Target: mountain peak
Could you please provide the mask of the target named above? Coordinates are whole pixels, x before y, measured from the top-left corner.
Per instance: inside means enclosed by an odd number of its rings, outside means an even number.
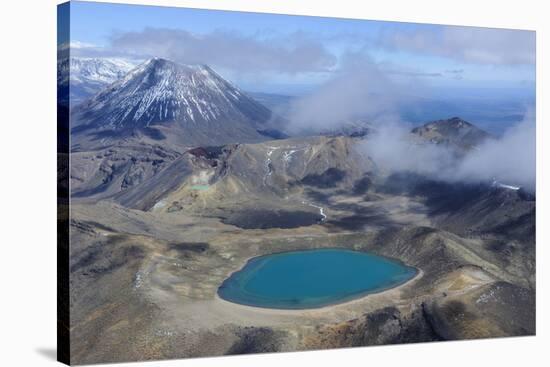
[[[451,117],[453,118],[431,121],[423,125],[423,127],[429,127],[433,129],[440,129],[444,127],[456,129],[470,128],[479,129],[469,122],[459,117]]]
[[[477,128],[472,124],[465,120],[459,117],[452,117],[452,118],[445,120],[441,120],[435,121],[435,123],[440,124],[446,124],[450,126],[452,126],[456,128],[471,128],[469,127]]]
[[[136,75],[152,73],[171,72],[182,74],[187,74],[195,72],[200,69],[198,66],[192,65],[179,64],[173,61],[167,59],[155,57],[150,59],[149,59],[136,67],[136,68],[130,71],[124,79],[129,80],[133,79]]]
[[[420,137],[433,143],[450,145],[466,150],[478,145],[492,136],[483,130],[468,122],[459,117],[453,117],[448,119],[432,121],[411,130],[412,133]]]
[[[413,129],[413,133],[418,132],[432,130],[436,130],[441,132],[450,133],[457,133],[461,130],[467,130],[484,131],[480,129],[471,123],[459,117],[451,117],[453,118],[432,121],[428,122],[421,126],[417,127]]]
[[[150,59],[145,62],[147,66],[154,67],[161,67],[165,65],[172,64],[176,64],[166,59],[155,57]]]
[[[154,57],[149,59],[142,64],[143,70],[168,69],[170,68],[182,72],[205,72],[203,71],[214,72],[208,65],[204,64],[186,64],[178,63],[174,61],[167,59],[158,57]]]
[[[271,111],[249,97],[206,65],[187,65],[160,58],[152,58],[138,66],[121,79],[111,85],[76,109],[74,116],[76,131],[106,130],[131,133],[135,130],[168,127],[178,130],[185,142],[204,144],[218,144],[228,142],[253,141],[252,137],[262,140],[257,131],[271,118]],[[236,136],[231,140],[231,135],[240,135],[242,140]]]

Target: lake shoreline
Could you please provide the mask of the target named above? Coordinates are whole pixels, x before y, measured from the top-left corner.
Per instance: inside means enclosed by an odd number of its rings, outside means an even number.
[[[281,251],[257,256],[251,256],[244,261],[244,265],[229,274],[220,285],[216,291],[214,297],[215,300],[224,304],[240,307],[246,310],[254,311],[265,310],[278,314],[285,314],[289,313],[296,314],[302,312],[310,313],[317,311],[329,311],[337,308],[346,307],[365,300],[370,296],[382,295],[402,290],[406,286],[420,279],[424,274],[422,270],[416,267],[408,265],[400,259],[390,257],[378,254],[372,251],[357,250],[348,248],[334,247],[322,247],[320,248],[311,248],[296,250]],[[254,305],[227,299],[221,296],[219,292],[222,286],[231,278],[236,274],[242,271],[253,261],[270,256],[284,255],[290,253],[301,253],[315,251],[324,251],[326,250],[334,250],[372,255],[414,270],[415,272],[413,276],[403,281],[387,287],[382,287],[378,289],[370,290],[354,295],[352,295],[343,300],[317,306],[304,307],[300,308],[280,307],[274,307]]]

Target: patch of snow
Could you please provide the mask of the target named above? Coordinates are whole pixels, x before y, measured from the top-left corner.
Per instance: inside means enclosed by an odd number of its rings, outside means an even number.
[[[495,289],[491,289],[489,292],[481,294],[476,301],[477,304],[482,304],[487,303],[492,300],[495,299]]]
[[[510,185],[498,182],[497,180],[494,180],[492,184],[493,187],[497,187],[506,189],[516,191],[520,189],[520,187],[518,186]]]
[[[164,200],[160,200],[159,202],[155,203],[154,207],[153,205],[153,210],[159,209],[163,208],[166,204]]]
[[[159,329],[155,331],[155,335],[158,336],[172,336],[176,335],[176,333],[175,331],[167,330],[161,330]]]
[[[519,190],[520,188],[521,187],[509,185],[503,184],[499,184],[499,187],[512,190]]]
[[[135,278],[134,285],[134,289],[138,289],[142,286],[143,282],[143,274],[141,272],[137,272]]]
[[[302,204],[307,205],[311,207],[317,208],[319,211],[319,213],[322,217],[321,222],[323,222],[327,219],[327,215],[324,212],[324,208],[320,206],[311,203],[305,202],[307,201],[302,201]]]
[[[268,146],[269,149],[266,154],[266,158],[265,163],[266,173],[263,178],[263,182],[264,186],[267,185],[267,179],[272,175],[271,160],[271,156],[274,151],[280,148],[276,147]]]
[[[208,185],[212,176],[214,175],[214,171],[203,170],[198,172],[198,174],[191,177],[191,183],[194,185]]]
[[[283,153],[283,161],[287,163],[289,163],[292,159],[292,155],[298,150],[293,150],[287,151]]]

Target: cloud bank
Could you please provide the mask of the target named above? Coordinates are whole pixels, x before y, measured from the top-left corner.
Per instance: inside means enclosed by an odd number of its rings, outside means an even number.
[[[283,73],[318,72],[327,71],[336,65],[336,57],[319,42],[301,33],[296,33],[282,37],[264,37],[246,36],[238,32],[220,30],[202,34],[195,34],[184,30],[172,29],[147,28],[138,32],[128,32],[112,35],[110,49],[125,55],[134,55],[142,57],[161,57],[185,64],[205,64],[238,72],[251,73],[257,73],[276,72]]]
[[[417,77],[409,82],[397,82],[387,70],[387,65],[381,65],[372,61],[366,54],[356,54],[348,53],[342,62],[340,71],[331,79],[312,94],[298,100],[292,105],[287,130],[293,134],[307,134],[338,130],[354,120],[365,121],[374,131],[373,135],[369,136],[361,148],[380,167],[389,172],[410,172],[443,181],[476,183],[497,181],[504,184],[519,186],[534,192],[536,183],[535,145],[536,141],[535,124],[535,116],[532,108],[528,108],[523,121],[506,131],[497,139],[491,139],[465,154],[459,154],[455,148],[429,143],[411,134],[411,125],[401,120],[398,112],[403,103],[409,102],[411,89],[417,93],[425,87]],[[462,75],[463,69],[444,70],[453,75]]]
[[[536,45],[535,32],[518,30],[447,26],[441,26],[439,32],[431,28],[422,28],[408,32],[391,30],[385,32],[374,42],[378,46],[387,49],[412,52],[425,55],[432,55],[470,63],[501,65],[518,65],[525,64],[534,65],[536,58]]]
[[[470,151],[464,156],[459,156],[449,147],[424,142],[420,143],[416,140],[411,138],[410,129],[398,122],[391,123],[380,126],[376,133],[361,145],[360,149],[374,160],[378,166],[389,173],[408,172],[425,176],[432,179],[450,182],[465,182],[470,183],[491,182],[495,179],[498,183],[522,187],[534,193],[536,185],[536,132],[534,115],[531,110],[526,116],[522,122],[508,130],[498,139],[488,140],[477,148]]]
[[[396,118],[398,105],[405,97],[400,87],[388,77],[389,73],[384,71],[365,54],[359,53],[347,53],[342,59],[340,70],[328,81],[311,94],[296,100],[291,106],[289,116],[289,123],[286,129],[291,133],[313,133],[337,129],[355,120],[367,121],[371,123],[378,123]]]
[[[536,184],[536,127],[534,114],[531,110],[521,123],[511,128],[498,140],[485,142],[479,149],[472,152],[460,162],[454,178],[462,180],[489,180],[494,179],[506,184],[518,185],[534,191]]]

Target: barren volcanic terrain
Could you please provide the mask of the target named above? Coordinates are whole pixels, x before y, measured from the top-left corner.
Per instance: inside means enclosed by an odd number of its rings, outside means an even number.
[[[467,186],[418,181],[402,190],[404,177],[383,177],[373,162],[353,159],[355,139],[344,137],[322,137],[299,140],[280,140],[254,144],[189,150],[152,178],[103,199],[73,198],[71,210],[71,265],[73,357],[80,362],[165,358],[411,342],[534,334],[534,235],[535,201],[516,190],[484,185]],[[268,310],[232,304],[217,297],[217,289],[226,278],[253,257],[277,252],[315,248],[344,248],[370,252],[398,259],[420,270],[419,275],[403,286],[346,303],[312,310]]]
[[[283,351],[524,335],[535,334],[535,197],[523,189],[496,183],[468,183],[439,181],[409,172],[394,173],[365,153],[372,135],[352,136],[341,134],[274,139],[262,133],[268,112],[232,87],[228,98],[218,87],[225,84],[215,74],[215,86],[203,78],[214,73],[206,68],[183,70],[199,74],[180,76],[181,69],[170,65],[155,74],[157,78],[168,77],[183,83],[200,75],[200,82],[216,91],[204,101],[223,101],[223,109],[212,109],[200,116],[200,122],[223,126],[225,112],[239,121],[239,130],[226,128],[222,142],[215,145],[203,130],[187,135],[195,121],[182,115],[192,110],[199,121],[200,103],[196,106],[179,105],[170,98],[182,97],[163,90],[163,104],[174,107],[157,125],[152,119],[166,109],[154,106],[154,96],[148,96],[153,113],[141,110],[142,124],[130,131],[111,121],[116,134],[105,140],[107,124],[92,114],[95,108],[109,109],[109,88],[79,108],[73,118],[86,117],[86,121],[76,123],[71,167],[70,262],[71,355],[75,364]],[[342,303],[314,309],[288,310],[250,307],[222,300],[217,293],[222,282],[254,257],[280,252],[334,247],[367,252],[396,259],[419,270],[414,278],[397,287]],[[489,136],[459,118],[433,122],[410,132],[413,144],[447,144],[458,148],[461,156]],[[153,61],[114,85],[118,89],[133,84],[132,75],[152,81],[143,75],[153,65],[166,67],[166,62]],[[204,96],[186,91],[189,103]],[[134,111],[130,99],[125,99],[125,111]],[[181,136],[200,140],[174,143]],[[166,116],[177,116],[178,122],[164,120]],[[120,112],[113,107],[113,120]],[[153,137],[151,128],[162,133]],[[140,82],[140,88],[154,88]],[[167,133],[176,124],[175,134]]]

